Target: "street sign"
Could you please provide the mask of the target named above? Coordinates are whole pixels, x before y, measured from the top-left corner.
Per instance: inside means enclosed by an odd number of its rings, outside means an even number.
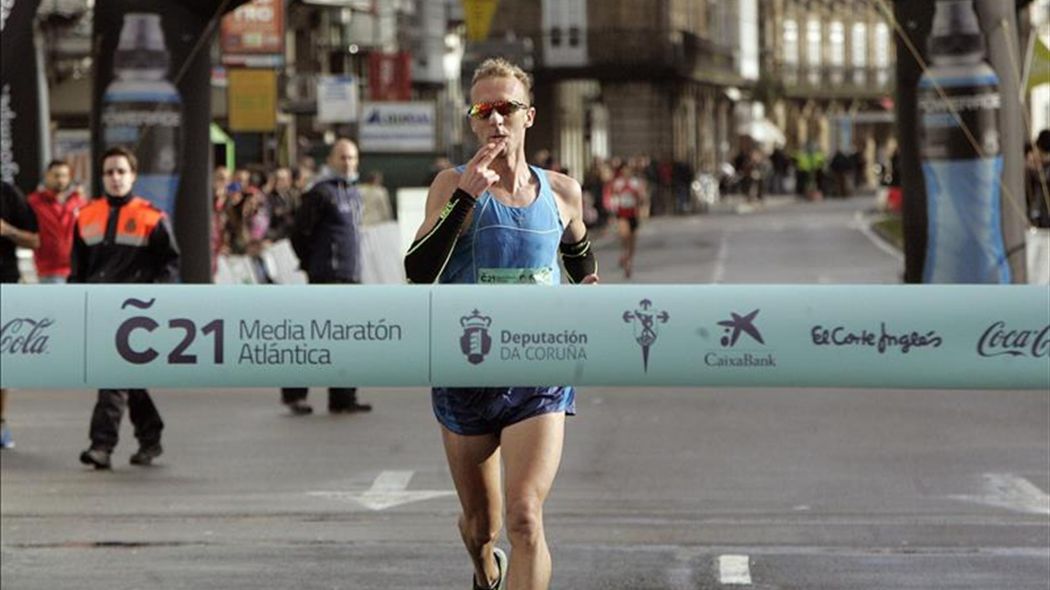
[[[467,36],[469,41],[482,41],[488,38],[491,24],[498,5],[498,0],[463,0],[463,6],[467,29]]]
[[[359,91],[357,80],[354,76],[337,75],[319,76],[317,82],[317,121],[323,123],[347,123],[356,121],[358,117],[358,95]]]
[[[241,6],[223,17],[221,27],[221,45],[223,63],[229,65],[247,65],[255,67],[267,67],[261,63],[271,63],[273,68],[283,64],[284,44],[284,0],[254,0],[249,3]],[[259,56],[268,56],[267,60],[259,60]]]
[[[431,152],[435,149],[436,127],[434,102],[363,102],[360,130],[360,147],[363,152]]]
[[[276,115],[277,75],[274,70],[264,69],[231,69],[228,73],[228,113],[230,129],[236,132],[272,132],[276,126]]]

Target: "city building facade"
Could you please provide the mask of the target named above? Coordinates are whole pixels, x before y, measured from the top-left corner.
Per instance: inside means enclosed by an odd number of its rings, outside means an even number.
[[[784,131],[789,151],[800,149],[812,142],[828,156],[839,150],[849,153],[859,151],[867,163],[886,162],[894,145],[893,133],[894,117],[895,47],[892,21],[886,17],[885,10],[892,10],[892,3],[885,0],[763,0],[762,5],[762,78],[757,93],[768,109],[768,117]],[[876,180],[869,175],[868,182]]]
[[[530,48],[538,119],[530,137],[530,150],[550,150],[563,167],[579,178],[594,157],[647,155],[654,161],[669,160],[686,163],[693,169],[712,169],[727,158],[734,146],[734,106],[758,78],[757,0],[545,0],[538,2],[502,3],[494,18],[486,48],[489,54],[524,45]]]

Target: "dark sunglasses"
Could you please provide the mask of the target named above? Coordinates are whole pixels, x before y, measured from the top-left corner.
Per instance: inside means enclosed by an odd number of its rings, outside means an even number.
[[[511,100],[488,103],[476,103],[471,105],[467,112],[467,116],[472,118],[481,120],[488,119],[494,110],[504,118],[520,110],[528,109],[530,106],[517,101]]]

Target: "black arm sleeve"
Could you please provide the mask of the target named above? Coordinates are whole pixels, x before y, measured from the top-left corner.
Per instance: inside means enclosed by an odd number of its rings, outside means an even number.
[[[457,189],[443,210],[434,227],[424,236],[413,243],[405,257],[404,261],[407,279],[412,283],[433,283],[440,275],[450,257],[457,238],[468,215],[473,209],[476,199],[464,190]]]
[[[577,284],[590,274],[596,274],[598,270],[598,263],[592,249],[590,241],[586,233],[581,240],[572,244],[560,243],[560,249],[564,267],[571,283]]]

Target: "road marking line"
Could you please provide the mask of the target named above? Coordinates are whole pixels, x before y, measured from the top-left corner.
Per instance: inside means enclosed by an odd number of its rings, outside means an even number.
[[[904,255],[900,252],[883,238],[871,229],[863,213],[859,211],[855,212],[853,221],[850,225],[858,230],[870,240],[878,249],[891,256],[900,262],[904,262]]]
[[[712,276],[711,283],[723,283],[726,270],[726,264],[728,245],[726,235],[723,231],[720,237],[719,244],[715,259],[715,267]]]
[[[1045,492],[1024,478],[1013,474],[985,473],[984,478],[984,495],[953,495],[952,498],[967,501],[976,502],[1022,512],[1044,515],[1050,515],[1050,496]]]
[[[369,491],[374,493],[383,492],[395,492],[402,491],[406,489],[414,473],[413,471],[383,471],[374,481]]]
[[[433,490],[410,491],[406,489],[414,473],[413,471],[391,471],[382,471],[376,478],[369,489],[363,492],[325,491],[313,491],[306,494],[338,500],[352,500],[372,510],[377,511],[403,504],[452,495],[453,492]]]
[[[752,584],[749,567],[749,556],[745,555],[721,555],[719,558],[719,567],[720,583],[724,585],[748,585]]]

